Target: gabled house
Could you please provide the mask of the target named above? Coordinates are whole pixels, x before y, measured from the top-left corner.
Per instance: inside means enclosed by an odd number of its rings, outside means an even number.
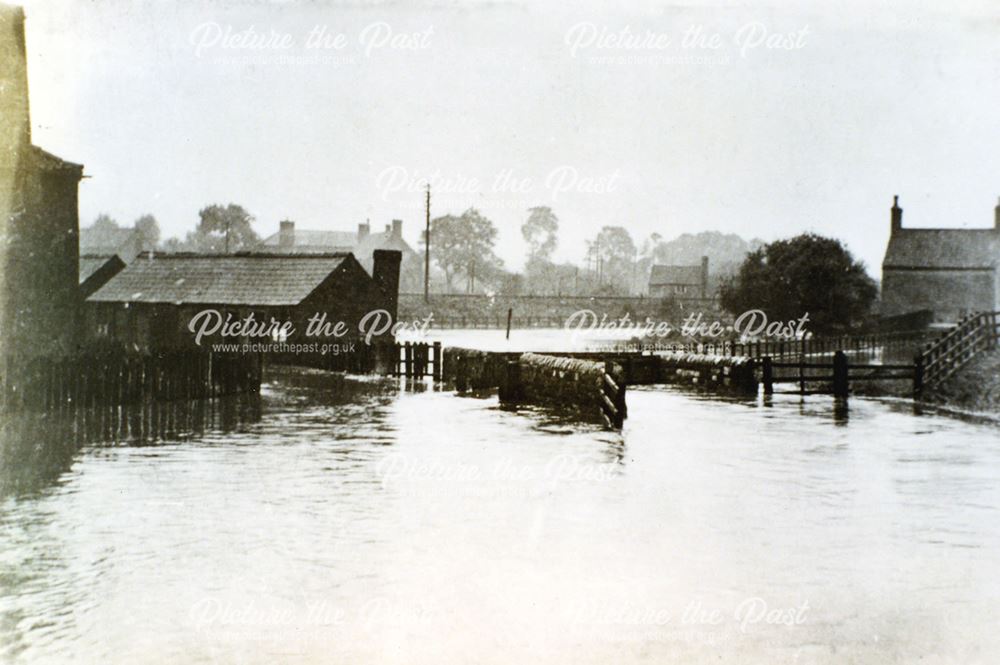
[[[374,274],[370,276],[350,253],[298,255],[251,253],[216,255],[186,253],[164,254],[144,253],[87,298],[88,328],[96,339],[145,350],[195,347],[195,334],[188,328],[193,317],[204,310],[214,310],[241,320],[252,312],[256,321],[292,321],[296,332],[287,338],[244,341],[303,344],[341,341],[333,338],[306,337],[305,333],[309,318],[324,313],[331,325],[342,320],[351,332],[344,339],[357,338],[358,321],[369,311],[385,308],[395,321],[397,311],[399,252],[377,250],[373,258]],[[202,340],[202,349],[214,342],[234,343],[242,340],[212,336]]]
[[[100,288],[125,267],[125,263],[116,255],[104,256],[82,255],[79,261],[79,288],[82,300],[84,300]]]
[[[702,258],[701,264],[696,266],[680,265],[653,265],[651,269],[648,287],[650,297],[672,298],[678,299],[701,298],[708,298],[708,271],[709,261],[707,256]]]
[[[93,226],[80,229],[80,255],[105,256],[117,255],[124,263],[130,263],[143,249],[142,237],[137,229],[125,227],[102,227]]]
[[[423,269],[420,256],[402,237],[402,219],[385,226],[384,232],[373,232],[369,223],[358,224],[357,232],[298,229],[293,221],[280,221],[279,232],[264,239],[255,251],[284,254],[308,254],[338,252],[349,252],[355,255],[361,264],[370,274],[373,269],[372,258],[374,250],[390,250],[399,251],[401,255],[401,290],[412,291],[419,289],[423,278]]]
[[[969,313],[977,311],[994,311],[1000,308],[1000,203],[996,208],[993,228],[966,229],[946,228],[902,228],[902,210],[896,196],[891,209],[890,236],[882,266],[881,314],[886,317],[907,314],[923,310],[933,311],[935,321],[954,321]]]

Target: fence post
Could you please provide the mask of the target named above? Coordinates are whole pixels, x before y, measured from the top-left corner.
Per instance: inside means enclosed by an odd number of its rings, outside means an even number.
[[[433,380],[436,382],[441,381],[442,377],[442,346],[440,341],[435,341],[433,344]]]
[[[915,397],[919,397],[922,395],[924,384],[924,361],[923,354],[917,353],[914,358],[914,368],[913,391]]]
[[[839,350],[835,352],[833,360],[833,392],[835,397],[847,397],[849,390],[849,369],[847,357],[843,350]]]
[[[764,394],[769,395],[773,394],[773,373],[772,360],[770,356],[764,356],[762,364],[762,378],[764,386]]]

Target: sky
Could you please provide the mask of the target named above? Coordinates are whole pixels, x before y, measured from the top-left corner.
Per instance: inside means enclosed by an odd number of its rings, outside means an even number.
[[[164,236],[182,236],[196,225],[200,208],[213,203],[237,203],[249,210],[262,237],[275,232],[281,219],[294,220],[299,228],[351,230],[367,219],[378,229],[397,217],[414,248],[424,221],[424,184],[431,181],[433,217],[476,207],[499,227],[498,252],[511,269],[521,267],[526,249],[519,230],[531,206],[551,206],[561,222],[557,259],[581,261],[586,241],[606,225],[625,225],[638,244],[654,232],[665,238],[712,229],[768,241],[809,231],[842,239],[877,277],[888,236],[892,195],[899,194],[906,226],[983,227],[992,225],[1000,186],[1000,2],[619,2],[615,3],[216,1],[178,3],[117,0],[25,1],[33,142],[86,168],[79,195],[82,225],[104,212],[126,224],[149,212],[159,220]]]

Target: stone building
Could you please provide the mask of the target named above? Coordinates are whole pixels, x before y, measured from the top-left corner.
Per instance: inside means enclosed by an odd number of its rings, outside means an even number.
[[[685,299],[697,298],[702,299],[708,298],[709,260],[707,256],[703,256],[700,265],[693,266],[683,265],[653,265],[651,269],[648,287],[650,297]]]
[[[0,336],[5,354],[36,355],[66,352],[74,347],[80,307],[78,284],[78,185],[83,175],[83,167],[63,160],[33,145],[31,137],[23,9],[0,5],[0,158]]]
[[[261,241],[257,251],[286,254],[308,254],[338,252],[351,252],[370,274],[373,270],[372,257],[375,250],[392,250],[401,252],[400,289],[407,292],[422,290],[423,267],[420,255],[402,237],[402,219],[385,226],[384,232],[373,232],[369,223],[358,224],[357,232],[298,229],[293,221],[280,221],[279,231]]]
[[[994,227],[974,229],[902,228],[902,209],[898,204],[898,197],[894,197],[891,213],[891,234],[882,266],[881,314],[886,317],[907,314],[922,310],[932,310],[936,322],[954,321],[969,313],[977,311],[994,311],[1000,309],[1000,285],[998,281],[1000,275],[1000,204],[995,208]]]

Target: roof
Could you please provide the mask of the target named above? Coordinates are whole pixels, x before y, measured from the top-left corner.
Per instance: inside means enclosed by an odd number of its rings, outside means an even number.
[[[649,281],[649,286],[678,284],[689,285],[702,285],[702,266],[653,265],[651,271]]]
[[[79,284],[82,284],[104,266],[107,264],[116,262],[124,264],[117,255],[81,255],[79,262]]]
[[[293,236],[293,243],[292,248],[285,248],[280,246],[280,232],[271,235],[259,244],[271,250],[301,252],[305,251],[314,252],[349,251],[357,244],[357,233],[351,232],[295,229]]]
[[[80,228],[79,243],[81,253],[86,253],[96,255],[109,255],[116,254],[130,242],[135,243],[137,250],[141,241],[135,228],[127,227],[91,227]]]
[[[52,172],[63,171],[74,173],[80,178],[84,166],[66,161],[34,145],[31,145],[29,154],[34,166],[40,170]]]
[[[87,299],[88,302],[124,302],[266,306],[298,305],[347,259],[351,259],[349,254],[300,255],[254,254],[224,255],[169,254],[143,254]]]
[[[992,229],[903,229],[891,235],[883,263],[883,268],[933,268],[974,269],[995,268],[1000,261],[1000,233]]]

